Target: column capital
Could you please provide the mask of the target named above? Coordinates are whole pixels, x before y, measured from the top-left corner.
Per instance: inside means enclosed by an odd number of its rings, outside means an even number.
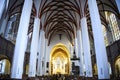
[[[81,15],[81,19],[85,17],[86,19],[86,15],[85,13],[82,17]]]
[[[87,17],[85,16],[84,15],[81,19],[81,20]]]
[[[81,28],[81,26],[77,26],[77,30],[76,31],[80,30]]]
[[[41,19],[37,16],[35,16],[36,19]]]

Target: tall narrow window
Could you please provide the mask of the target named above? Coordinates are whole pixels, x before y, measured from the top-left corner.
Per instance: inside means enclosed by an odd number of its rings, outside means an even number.
[[[105,45],[108,46],[109,44],[108,45],[107,33],[107,32],[106,28],[103,24],[102,27],[104,38]]]
[[[120,32],[117,22],[115,15],[111,13],[110,17],[111,25],[113,29],[113,31],[112,31],[114,35],[115,38],[113,39],[116,40],[120,39]]]
[[[105,12],[106,18],[108,21],[109,22],[111,31],[113,36],[113,40],[115,41],[119,39],[120,39],[120,30],[118,26],[116,17],[113,13],[109,12]]]

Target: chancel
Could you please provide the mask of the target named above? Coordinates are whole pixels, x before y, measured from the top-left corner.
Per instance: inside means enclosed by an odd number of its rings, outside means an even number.
[[[5,79],[12,80],[52,80],[109,80],[120,80],[120,0],[0,0],[0,79],[7,80]]]

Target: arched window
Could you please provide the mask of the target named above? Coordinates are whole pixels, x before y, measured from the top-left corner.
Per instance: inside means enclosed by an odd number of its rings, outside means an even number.
[[[109,26],[113,36],[113,40],[115,41],[119,39],[120,39],[120,31],[118,26],[116,17],[113,13],[109,12],[106,11],[105,13],[107,21],[108,21],[110,26]]]
[[[0,74],[10,74],[10,67],[11,65],[9,60],[5,59],[1,60],[0,61]]]
[[[107,31],[105,26],[103,24],[102,27],[104,38],[105,45],[108,46],[109,45],[107,35]]]
[[[15,44],[18,30],[19,26],[19,18],[20,14],[19,13],[15,13],[17,14],[12,15],[9,20],[7,26],[5,34],[5,38],[8,40],[9,40],[13,43]]]

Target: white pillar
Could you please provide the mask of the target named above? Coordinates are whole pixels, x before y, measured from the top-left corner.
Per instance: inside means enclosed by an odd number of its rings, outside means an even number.
[[[32,39],[31,44],[30,55],[29,68],[29,72],[28,76],[31,77],[35,77],[36,73],[36,65],[37,59],[38,45],[39,32],[40,24],[40,19],[36,17],[34,21],[34,25]]]
[[[74,44],[76,56],[78,59],[78,43],[77,38],[74,39],[75,45]]]
[[[90,44],[89,40],[88,31],[86,19],[86,17],[83,17],[81,20],[81,24],[82,34],[83,48],[84,53],[85,67],[86,73],[86,77],[92,77],[92,68],[91,59],[90,48]]]
[[[7,0],[0,0],[0,19],[1,19],[5,6],[5,1]]]
[[[83,64],[84,66],[83,56],[84,58],[83,54],[82,41],[82,39],[81,30],[77,30],[77,34],[78,46],[78,55],[80,59],[80,76],[84,76],[84,67]]]
[[[104,37],[103,36],[101,23],[99,14],[97,5],[96,0],[88,0],[88,4],[89,8],[91,21],[92,25],[93,34],[94,38],[95,49],[97,62],[98,74],[98,78],[101,79],[110,79],[109,73],[108,62],[107,57],[106,50],[104,42]]]
[[[73,52],[74,49],[71,43],[70,45],[70,58],[74,57],[73,56],[73,54],[74,50]],[[72,61],[70,61],[71,66],[70,67],[70,73],[72,73]]]
[[[12,70],[11,73],[12,71],[11,78],[13,78],[22,79],[23,67],[24,57],[27,44],[26,41],[27,43],[27,34],[29,25],[30,17],[32,6],[32,0],[25,0],[23,7],[22,14],[21,15],[20,22],[19,26],[18,33],[17,37],[16,42],[14,53],[13,62],[12,66]]]
[[[120,0],[115,0],[118,8],[120,14]]]
[[[37,72],[37,76],[42,76],[43,72],[42,74],[42,68],[43,64],[42,66],[42,61],[44,50],[44,38],[43,38],[45,35],[44,31],[42,29],[40,32],[39,44],[38,47],[39,56],[38,54],[38,61]]]
[[[44,76],[45,74],[45,54],[46,56],[45,51],[46,53],[45,49],[46,51],[45,47],[46,49],[45,44],[46,44],[45,35],[45,31],[44,34],[42,38],[43,38],[42,49],[43,50],[42,53],[42,59],[43,65],[42,69],[43,71],[42,72]]]
[[[43,67],[42,68],[43,72],[42,72],[44,76],[46,74],[46,70],[45,72],[46,68],[46,57],[45,59],[46,55],[46,40],[44,35],[43,37],[43,45],[42,43],[43,47],[42,57]]]
[[[44,68],[45,71],[44,72],[46,76],[47,66],[47,61],[48,55],[46,51],[47,51],[47,49],[48,39],[45,39],[45,45],[44,52],[45,50],[44,54],[44,58],[45,58],[44,62],[44,66],[45,70]]]
[[[70,57],[72,58],[74,50],[74,49],[71,43],[70,48]]]

